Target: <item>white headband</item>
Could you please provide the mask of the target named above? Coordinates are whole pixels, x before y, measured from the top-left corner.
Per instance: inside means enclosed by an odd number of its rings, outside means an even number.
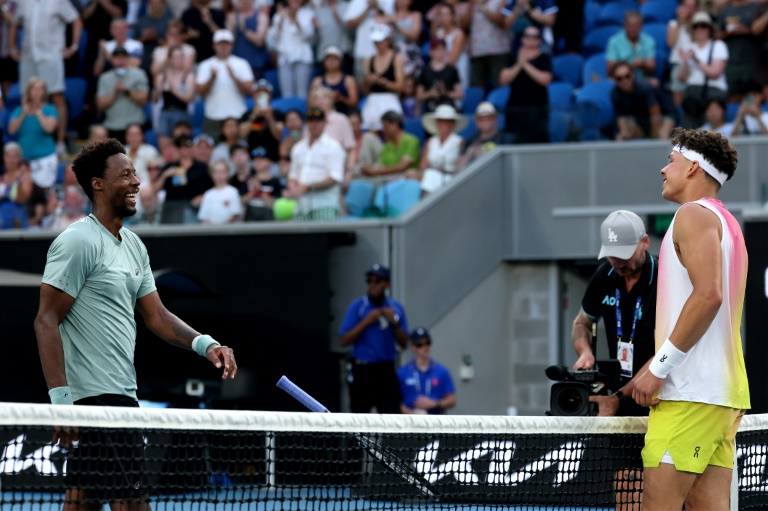
[[[719,170],[707,160],[705,158],[702,154],[678,144],[672,150],[679,153],[689,160],[698,162],[699,166],[722,185],[728,179],[728,175],[726,173]]]

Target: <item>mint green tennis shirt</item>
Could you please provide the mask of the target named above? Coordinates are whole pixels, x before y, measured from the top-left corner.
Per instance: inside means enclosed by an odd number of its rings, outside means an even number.
[[[103,394],[117,394],[136,398],[137,387],[134,360],[136,337],[136,326],[134,315],[136,300],[156,290],[146,248],[137,235],[123,227],[119,231],[121,242],[111,234],[92,214],[69,227],[55,239],[49,249],[42,282],[51,285],[76,299],[59,328],[63,344],[67,380],[75,400]]]

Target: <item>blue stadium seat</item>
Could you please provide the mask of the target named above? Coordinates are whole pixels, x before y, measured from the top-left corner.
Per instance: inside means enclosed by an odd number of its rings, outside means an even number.
[[[645,23],[650,23],[655,22],[666,23],[670,20],[676,18],[676,9],[679,3],[674,0],[652,0],[645,3],[640,6],[640,11],[643,17]]]
[[[633,1],[615,1],[603,5],[600,10],[597,17],[596,24],[598,26],[608,26],[613,25],[622,27],[624,23],[624,14],[629,10],[638,10],[638,4]]]
[[[151,145],[156,148],[158,148],[158,141],[156,132],[153,130],[147,130],[144,134],[145,143]]]
[[[470,115],[473,114],[477,106],[483,99],[484,95],[484,91],[482,88],[470,86],[464,89],[464,96],[461,109],[462,113]]]
[[[193,110],[191,120],[194,135],[198,135],[201,131],[205,113],[204,114],[205,103],[203,99],[199,99],[193,103]]]
[[[587,57],[595,53],[605,52],[608,41],[612,36],[621,30],[621,27],[615,26],[604,26],[593,29],[585,34],[582,45],[582,54]]]
[[[419,139],[421,147],[423,146],[427,136],[422,124],[421,118],[417,118],[413,119],[408,119],[404,120],[404,131],[411,134],[415,136]]]
[[[15,82],[10,86],[4,99],[4,109],[9,111],[11,114],[15,108],[21,104],[22,93],[19,82]]]
[[[568,110],[571,107],[574,88],[570,83],[562,82],[551,82],[548,86],[549,105],[562,109]]]
[[[605,57],[605,53],[598,53],[589,57],[585,62],[583,67],[582,78],[584,85],[608,79],[607,70],[607,62]]]
[[[571,115],[569,111],[554,108],[549,111],[549,132],[550,142],[555,143],[561,143],[567,141],[570,128]]]
[[[86,99],[87,83],[85,79],[77,77],[69,77],[65,79],[65,99],[67,106],[67,115],[69,124],[76,120],[82,115]]]
[[[469,117],[467,125],[462,131],[458,132],[459,136],[460,136],[466,141],[470,140],[478,133],[477,126],[473,117]]]
[[[552,59],[552,67],[555,80],[569,83],[577,88],[581,83],[582,77],[582,69],[585,61],[581,55],[571,54],[556,55]]]
[[[298,110],[304,117],[306,110],[306,99],[297,97],[282,97],[277,99],[273,99],[270,104],[273,110],[279,110],[284,114],[288,111],[294,109]]]
[[[582,87],[576,96],[576,115],[575,119],[581,130],[581,140],[595,140],[600,138],[600,131],[612,127],[615,122],[614,110],[611,100],[611,92],[616,85],[611,81],[600,81],[586,84]]]
[[[740,106],[740,102],[727,102],[726,105],[725,118],[726,122],[733,122],[736,118]]]
[[[66,162],[59,162],[57,168],[57,172],[56,183],[59,184],[63,184],[65,179],[65,171],[67,164]]]
[[[670,49],[667,45],[666,41],[667,27],[665,23],[649,23],[643,25],[642,32],[652,37],[656,43],[657,55],[663,51],[668,57]]]
[[[601,7],[599,3],[592,1],[587,1],[584,5],[584,19],[583,30],[587,32],[595,28],[597,23],[597,20]]]
[[[362,217],[371,205],[374,193],[374,186],[368,180],[351,180],[349,188],[345,196],[346,207],[348,215],[355,217]]]
[[[272,99],[281,98],[281,93],[279,84],[278,73],[276,69],[271,69],[264,72],[264,79],[268,81],[273,87]]]
[[[419,202],[421,195],[421,189],[420,182],[414,180],[404,179],[390,182],[380,186],[376,193],[374,200],[374,205],[387,217],[395,217],[404,213]]]
[[[510,86],[502,86],[494,89],[489,92],[486,100],[494,105],[494,106],[499,113],[504,111],[509,98],[510,90]]]

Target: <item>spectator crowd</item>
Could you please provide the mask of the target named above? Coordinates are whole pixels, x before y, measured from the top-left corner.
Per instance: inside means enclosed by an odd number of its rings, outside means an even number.
[[[762,107],[768,88],[768,2],[761,0],[349,0],[0,0],[0,90],[2,98],[3,173],[0,177],[0,228],[62,229],[90,212],[90,205],[68,167],[69,155],[86,141],[112,137],[122,141],[142,183],[137,212],[130,224],[224,223],[280,219],[331,220],[347,215],[378,216],[397,214],[450,181],[472,161],[501,144],[543,143],[596,139],[667,138],[675,125],[715,130],[726,135],[768,135],[768,118]],[[374,198],[383,192],[389,199],[382,208]],[[407,191],[413,200],[396,200]]]

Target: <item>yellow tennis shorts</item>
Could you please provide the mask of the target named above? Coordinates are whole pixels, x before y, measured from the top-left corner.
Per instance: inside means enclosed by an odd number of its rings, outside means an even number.
[[[676,470],[702,474],[709,464],[732,469],[734,460],[735,438],[744,410],[702,403],[679,401],[661,401],[658,405],[651,407],[644,447],[642,451],[643,466],[647,468],[658,467],[665,453],[669,451]]]

